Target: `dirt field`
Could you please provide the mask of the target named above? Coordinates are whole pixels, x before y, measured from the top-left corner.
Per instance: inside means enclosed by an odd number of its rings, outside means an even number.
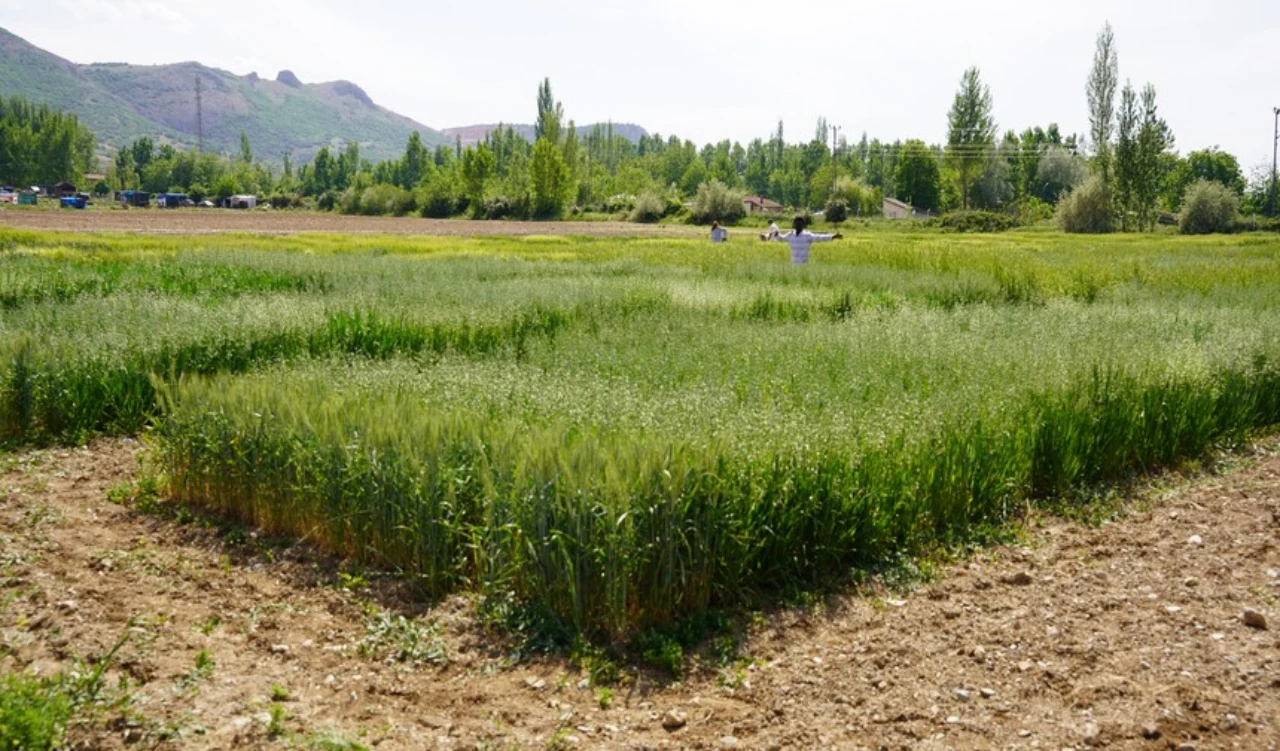
[[[373,234],[491,236],[558,235],[593,236],[688,236],[704,234],[702,227],[651,225],[616,222],[545,222],[446,220],[411,217],[365,217],[309,212],[257,210],[250,211],[182,209],[167,211],[157,209],[37,210],[0,207],[0,225],[24,229],[87,232],[103,231],[160,234],[254,233],[261,234],[287,234],[310,232]]]
[[[1121,520],[1092,528],[1044,516],[1031,525],[1023,547],[997,547],[946,571],[934,583],[906,595],[844,597],[812,612],[789,611],[758,617],[744,640],[750,661],[669,684],[644,674],[616,686],[610,708],[560,658],[510,665],[498,640],[477,626],[470,603],[459,598],[410,617],[438,623],[447,663],[407,665],[395,660],[396,622],[382,606],[405,612],[393,584],[344,581],[324,559],[308,550],[230,539],[196,520],[172,521],[106,500],[110,489],[135,475],[139,443],[114,439],[82,449],[35,452],[3,459],[0,472],[0,669],[47,673],[69,668],[73,656],[100,654],[128,629],[132,633],[113,670],[134,682],[133,717],[74,731],[84,748],[342,748],[318,744],[330,732],[378,749],[547,747],[660,748],[1276,748],[1280,732],[1280,456],[1273,441],[1230,473],[1165,483],[1166,491],[1148,490]],[[269,733],[272,686],[287,690],[287,718]],[[1270,630],[1248,627],[1240,617],[1250,607],[1268,617]],[[213,658],[203,673],[194,667],[201,649]]]

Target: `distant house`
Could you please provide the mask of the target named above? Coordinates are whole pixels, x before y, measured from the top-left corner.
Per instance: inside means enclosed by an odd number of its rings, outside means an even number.
[[[177,208],[189,204],[187,195],[184,193],[164,193],[159,196],[157,200],[158,207],[163,208]]]
[[[892,219],[916,219],[927,218],[932,215],[928,210],[914,207],[902,201],[888,197],[883,197],[883,214],[885,218]]]
[[[76,186],[69,182],[64,181],[53,186],[53,193],[59,197],[75,196],[78,191]]]
[[[782,205],[766,198],[755,196],[748,196],[743,199],[743,205],[745,210],[748,214],[757,213],[777,213],[782,211],[783,207]]]
[[[151,195],[147,192],[134,190],[119,191],[116,195],[116,200],[127,206],[138,207],[142,208],[149,207]]]

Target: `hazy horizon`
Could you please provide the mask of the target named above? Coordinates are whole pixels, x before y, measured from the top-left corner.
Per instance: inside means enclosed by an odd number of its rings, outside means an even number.
[[[174,63],[192,60],[241,75],[256,72],[267,79],[288,68],[306,83],[345,79],[359,84],[379,104],[436,129],[493,122],[533,122],[537,83],[548,76],[567,116],[580,124],[608,120],[636,123],[653,133],[709,142],[767,137],[783,119],[788,142],[811,139],[817,118],[824,117],[852,142],[863,133],[886,140],[921,138],[932,143],[945,140],[947,111],[964,68],[976,64],[993,94],[995,118],[1001,131],[1058,123],[1064,134],[1088,132],[1084,86],[1098,30],[1110,19],[1118,42],[1121,81],[1155,85],[1161,110],[1183,153],[1216,145],[1238,156],[1244,172],[1271,159],[1272,106],[1280,106],[1280,64],[1272,61],[1280,20],[1262,0],[1247,0],[1210,7],[1188,2],[1114,4],[1084,0],[1070,13],[999,1],[973,12],[933,0],[917,3],[905,14],[877,4],[854,10],[839,3],[799,0],[782,19],[760,0],[692,3],[652,0],[616,6],[572,0],[537,7],[501,0],[483,5],[484,15],[456,6],[429,8],[396,0],[353,8],[332,0],[210,4],[184,0],[0,0],[0,25],[53,53],[76,62]]]

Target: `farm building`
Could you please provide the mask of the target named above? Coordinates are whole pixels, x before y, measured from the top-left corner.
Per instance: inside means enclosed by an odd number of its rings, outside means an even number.
[[[902,201],[893,198],[885,197],[883,200],[883,213],[884,217],[890,219],[927,218],[931,215],[929,211],[925,209],[916,208]]]
[[[76,195],[77,191],[77,187],[72,183],[64,181],[53,186],[53,194],[59,197],[72,196]]]
[[[757,213],[776,213],[782,211],[783,207],[782,205],[769,199],[756,196],[748,196],[743,199],[743,204],[744,208],[748,214]]]
[[[157,205],[161,208],[176,208],[189,204],[189,199],[185,193],[163,193],[157,199]]]

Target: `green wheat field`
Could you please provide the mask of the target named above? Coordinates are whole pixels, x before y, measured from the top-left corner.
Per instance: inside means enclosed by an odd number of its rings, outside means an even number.
[[[353,560],[398,571],[427,597],[462,591],[534,608],[593,638],[621,638],[711,607],[731,606],[795,586],[838,580],[856,570],[973,539],[1039,503],[1056,502],[1241,440],[1280,421],[1280,237],[1070,236],[1044,231],[975,236],[876,230],[818,247],[809,267],[791,267],[783,246],[740,237],[720,246],[697,239],[302,236],[150,236],[43,234],[0,229],[0,441],[11,447],[84,442],[96,435],[145,435],[173,498],[278,534],[303,539]]]

